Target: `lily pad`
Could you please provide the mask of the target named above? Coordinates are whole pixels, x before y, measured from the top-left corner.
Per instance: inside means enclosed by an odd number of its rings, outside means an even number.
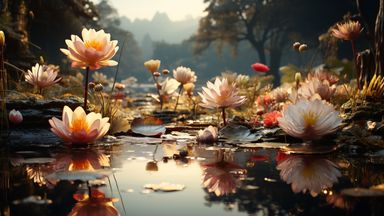
[[[172,192],[181,191],[185,189],[185,185],[177,184],[173,184],[165,182],[163,182],[159,184],[148,184],[144,185],[145,190],[146,189],[150,189],[154,191],[168,192]]]
[[[27,204],[34,204],[41,205],[52,204],[52,200],[48,199],[42,199],[42,197],[40,196],[35,196],[34,195],[18,200],[14,200],[13,203],[14,205]]]
[[[254,142],[260,140],[262,136],[260,134],[252,133],[250,129],[242,125],[237,125],[231,124],[226,126],[219,131],[220,137],[225,139],[229,142],[235,143],[242,142]]]
[[[131,126],[131,130],[136,134],[138,134],[146,136],[159,136],[165,133],[166,129],[161,120],[157,118],[153,117],[149,117],[145,118],[136,118],[132,121]]]

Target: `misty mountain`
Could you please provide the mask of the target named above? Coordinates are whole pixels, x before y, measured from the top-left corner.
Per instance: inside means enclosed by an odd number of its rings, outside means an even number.
[[[195,17],[195,19],[190,16],[185,19],[181,21],[171,21],[166,13],[157,12],[151,20],[145,19],[136,19],[132,21],[128,18],[123,15],[120,19],[120,27],[133,33],[135,37],[139,44],[142,44],[143,41],[148,42],[148,38],[154,41],[163,41],[169,43],[180,43],[184,40],[188,38],[197,31],[199,19]]]

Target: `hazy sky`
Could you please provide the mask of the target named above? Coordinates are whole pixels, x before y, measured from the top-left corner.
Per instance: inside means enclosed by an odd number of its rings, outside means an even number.
[[[190,15],[195,18],[203,16],[203,10],[205,9],[205,5],[202,0],[110,0],[110,2],[118,11],[120,15],[124,15],[131,19],[141,18],[151,19],[156,12],[157,11],[162,12],[166,12],[170,18],[170,19],[174,21],[178,20],[182,20],[186,18],[186,16]]]

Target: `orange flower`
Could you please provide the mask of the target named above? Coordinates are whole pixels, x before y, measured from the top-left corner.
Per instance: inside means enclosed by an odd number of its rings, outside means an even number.
[[[338,23],[332,30],[332,35],[337,38],[345,40],[356,40],[359,36],[362,30],[361,24],[357,21],[351,21],[351,20],[344,23]]]
[[[280,117],[282,117],[282,114],[278,111],[274,111],[272,112],[266,113],[264,116],[263,122],[265,127],[271,127],[278,126],[278,120],[276,120]]]
[[[106,34],[103,29],[96,32],[95,29],[89,29],[84,28],[82,31],[82,39],[75,35],[71,35],[71,40],[67,40],[65,41],[69,49],[60,49],[72,62],[72,67],[83,68],[89,67],[91,71],[92,70],[99,69],[106,66],[114,66],[118,64],[117,62],[110,59],[115,55],[118,50],[117,42],[116,40],[110,41],[110,34]]]
[[[146,61],[144,64],[145,67],[152,73],[158,72],[158,71],[160,67],[161,61],[159,60],[155,60],[151,59],[151,60]]]
[[[101,138],[108,132],[110,125],[108,122],[109,118],[102,118],[101,114],[92,112],[87,115],[82,107],[77,107],[73,112],[68,106],[64,106],[62,120],[60,120],[54,117],[48,121],[52,127],[51,131],[64,140],[73,143],[89,143]]]

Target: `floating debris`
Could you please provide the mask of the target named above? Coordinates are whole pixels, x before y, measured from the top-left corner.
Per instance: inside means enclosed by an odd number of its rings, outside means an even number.
[[[23,199],[18,200],[14,200],[13,203],[14,205],[27,204],[34,204],[41,205],[52,204],[52,200],[48,199],[42,199],[42,197],[41,196],[37,196],[33,195],[28,197],[27,197]]]
[[[264,180],[264,181],[269,182],[277,182],[277,180],[270,178],[265,177]]]
[[[163,182],[159,184],[148,184],[144,185],[145,190],[146,189],[150,189],[157,192],[157,191],[166,192],[172,192],[181,191],[185,189],[185,185],[177,184],[173,184],[165,182]]]
[[[245,190],[255,190],[261,188],[258,186],[251,185],[247,185],[242,188]]]

